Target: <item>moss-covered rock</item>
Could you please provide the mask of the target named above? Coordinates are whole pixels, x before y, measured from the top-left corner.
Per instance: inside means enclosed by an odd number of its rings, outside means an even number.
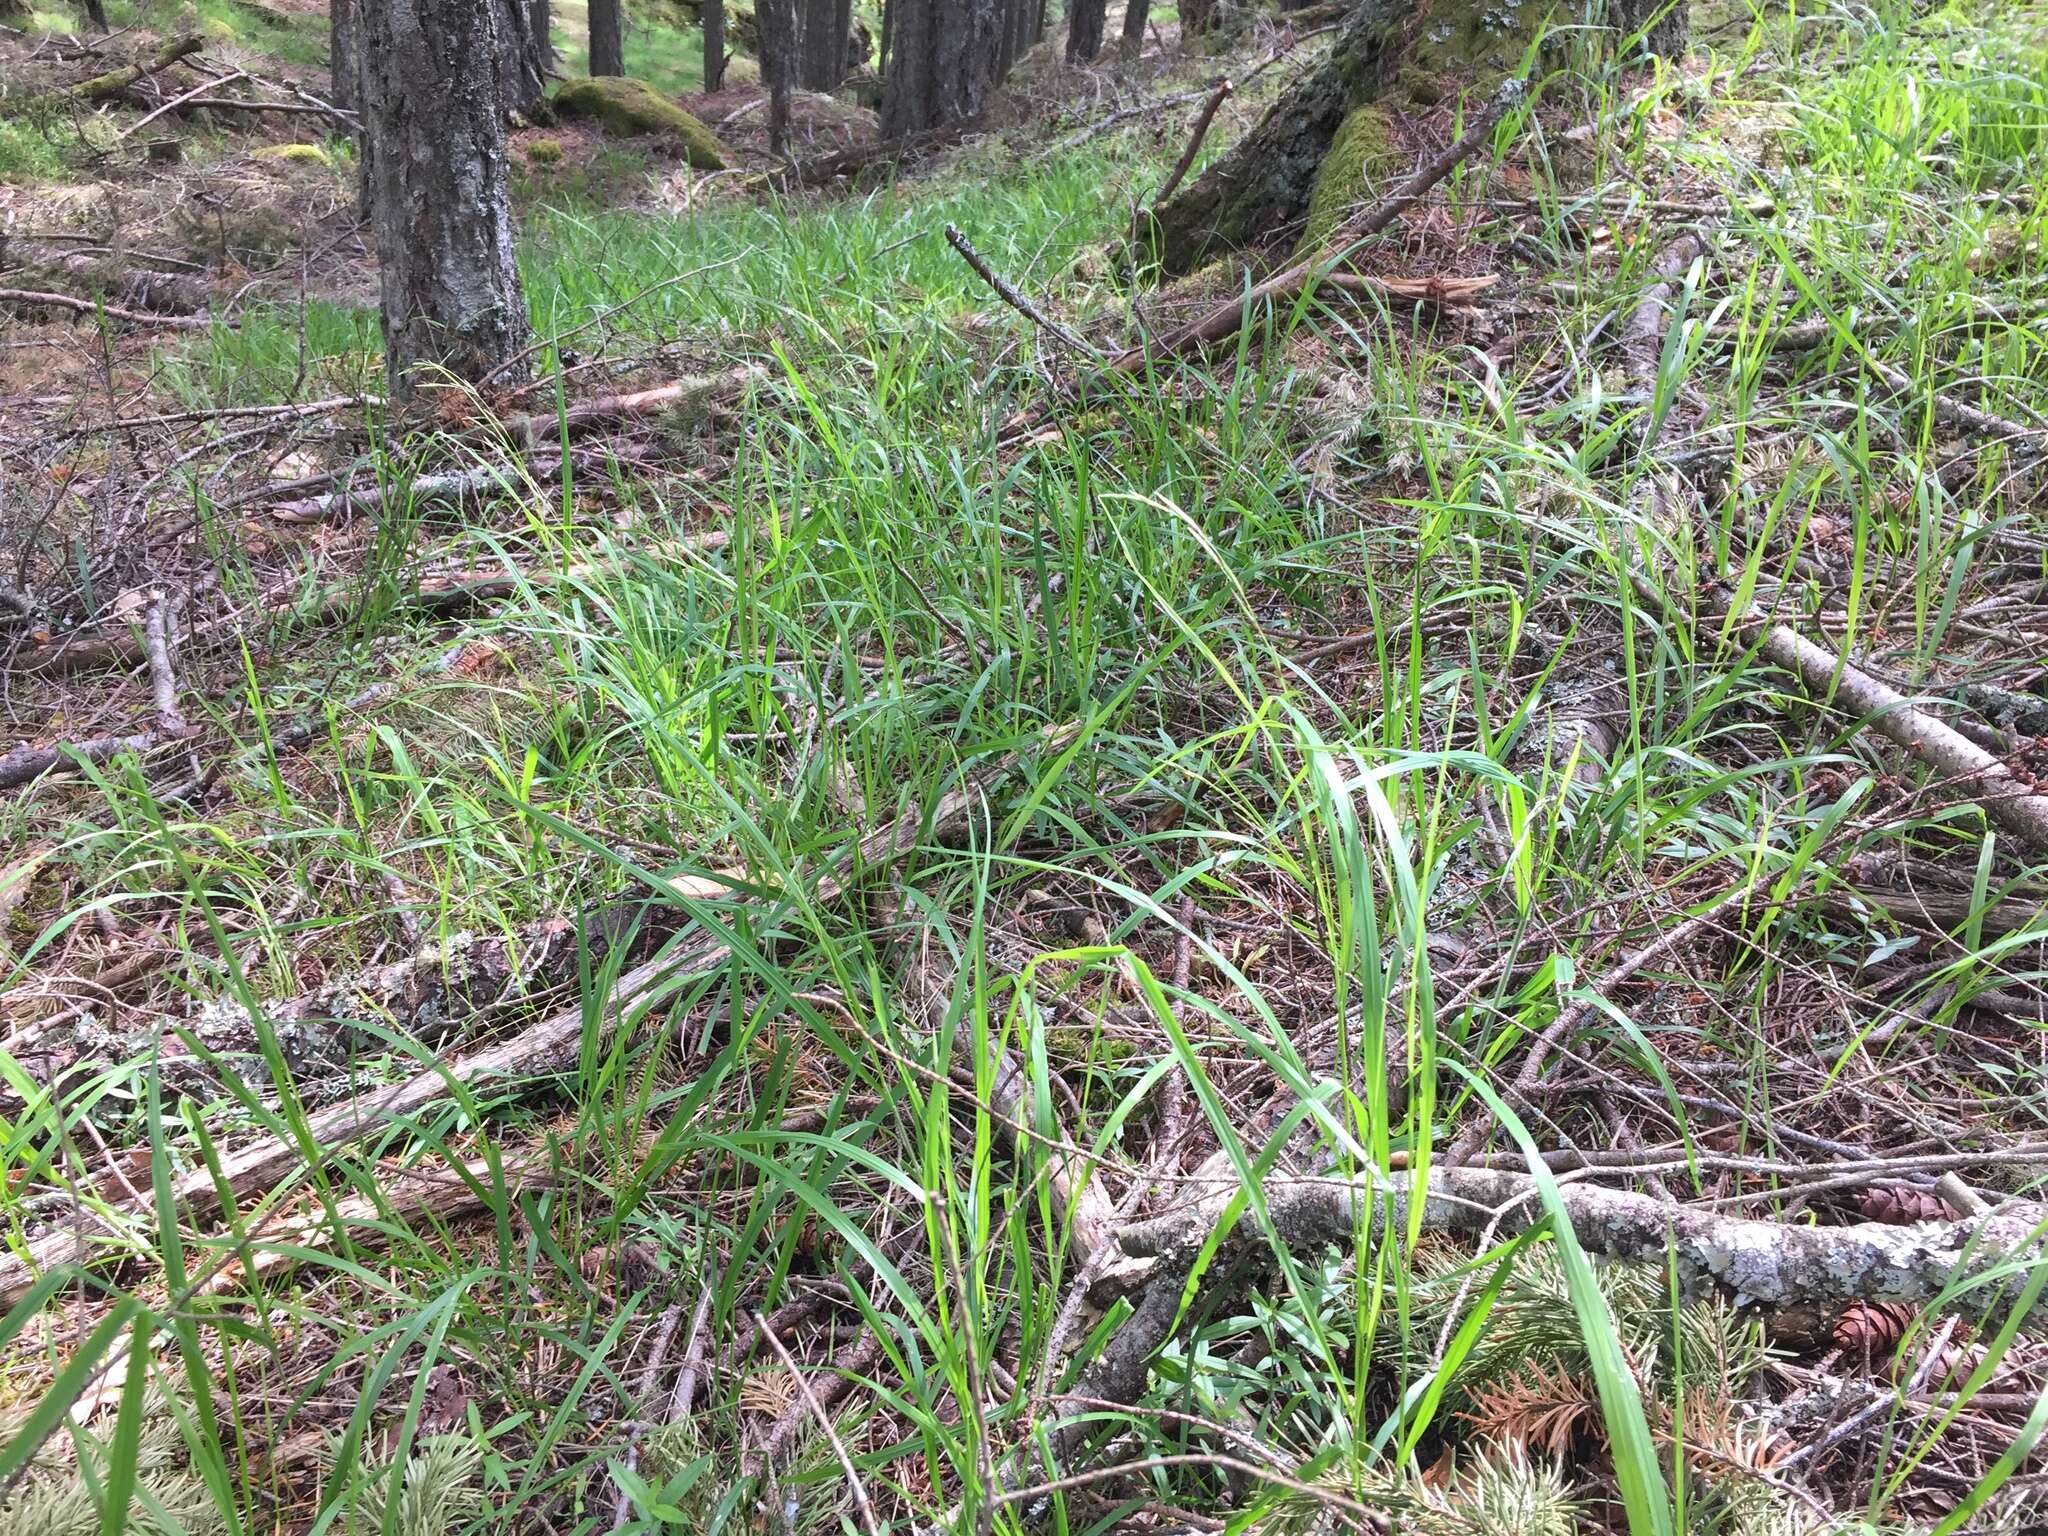
[[[628,77],[595,77],[569,81],[559,88],[552,99],[554,111],[562,117],[594,119],[610,133],[624,135],[653,135],[672,140],[680,146],[689,165],[699,169],[723,169],[730,156],[707,126],[646,82]]]
[[[1305,226],[1296,253],[1299,258],[1317,253],[1359,205],[1375,197],[1384,181],[1398,172],[1400,158],[1385,109],[1375,103],[1356,107],[1346,115],[1315,174]]]
[[[322,165],[332,165],[331,157],[321,145],[307,143],[288,143],[264,146],[251,151],[252,158],[260,161],[300,163],[314,163]]]
[[[552,165],[561,162],[564,156],[564,148],[559,140],[552,138],[538,138],[527,143],[523,149],[528,160],[535,165]]]

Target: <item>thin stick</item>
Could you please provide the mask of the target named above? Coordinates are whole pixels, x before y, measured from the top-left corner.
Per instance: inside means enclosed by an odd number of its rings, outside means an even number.
[[[880,1536],[880,1527],[866,1491],[851,1457],[836,1431],[823,1405],[783,1344],[766,1325],[765,1320],[756,1312],[755,1319],[768,1343],[788,1371],[840,1464],[854,1498],[863,1529],[871,1536]]]
[[[1710,928],[1721,910],[1749,891],[1746,885],[1736,885],[1721,893],[1701,912],[1673,926],[1655,940],[1627,954],[1595,983],[1588,994],[1561,1012],[1536,1038],[1516,1075],[1507,1097],[1513,1104],[1525,1103],[1553,1048],[1572,1034],[1594,1009],[1643,968]],[[1492,1128],[1495,1119],[1490,1109],[1480,1108],[1465,1131],[1440,1160],[1440,1166],[1451,1170],[1468,1161]]]
[[[1234,90],[1233,82],[1227,76],[1220,80],[1200,111],[1193,125],[1189,141],[1165,182],[1151,200],[1152,208],[1164,203],[1178,187],[1190,169],[1220,107]]]
[[[201,329],[212,325],[211,316],[148,313],[60,293],[0,288],[0,303],[24,306],[54,307],[80,314],[100,315],[130,323],[178,329]]]
[[[248,78],[246,71],[236,70],[218,80],[207,80],[180,95],[165,102],[122,131],[117,138],[126,139],[161,117],[219,87]]]
[[[639,1416],[641,1407],[652,1390],[666,1356],[680,1316],[680,1307],[672,1304],[661,1313],[648,1361],[634,1389],[632,1406],[636,1419],[626,1450],[625,1469],[629,1474],[637,1471],[639,1445],[646,1423]],[[631,1513],[631,1500],[627,1487],[621,1481],[615,1496],[611,1531],[623,1530]]]
[[[697,1380],[701,1371],[707,1338],[706,1326],[718,1283],[714,1275],[705,1285],[694,1313],[686,1346],[684,1362],[670,1401],[667,1422],[679,1422],[689,1413]]]
[[[1520,81],[1508,80],[1473,122],[1464,135],[1416,173],[1395,192],[1336,231],[1322,251],[1281,271],[1238,298],[1217,306],[1154,343],[1143,343],[1120,354],[1109,364],[1110,373],[1128,375],[1139,372],[1152,357],[1179,353],[1235,335],[1265,303],[1290,299],[1315,286],[1356,245],[1379,234],[1485,144],[1506,112],[1522,98]]]
[[[945,237],[968,264],[996,293],[1002,300],[1071,350],[1100,361],[1104,354],[1041,310],[1027,297],[993,270],[956,226],[949,222],[944,229]]]

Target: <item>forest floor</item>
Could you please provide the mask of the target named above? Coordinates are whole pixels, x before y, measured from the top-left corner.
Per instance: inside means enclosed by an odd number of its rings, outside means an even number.
[[[800,1531],[2010,1532],[2048,1527],[2048,1266],[2026,1245],[1892,1301],[1717,1292],[1679,1234],[1884,1234],[1931,1253],[2028,1221],[2048,1153],[2048,849],[1984,806],[1987,781],[1920,761],[1940,726],[1993,756],[2022,800],[2047,767],[2048,20],[2029,8],[1899,3],[1700,13],[1685,66],[1575,59],[1350,266],[1375,280],[1264,309],[1225,343],[1108,377],[1099,360],[1230,297],[1244,271],[1223,265],[1161,290],[1131,279],[1123,248],[1224,70],[1237,79],[1196,165],[1225,149],[1320,43],[1267,18],[1206,56],[1165,30],[1132,67],[1068,70],[1041,47],[970,141],[797,193],[766,187],[758,90],[701,98],[690,33],[636,29],[628,60],[698,107],[736,153],[721,173],[573,124],[519,129],[511,152],[537,380],[385,415],[372,269],[347,146],[320,110],[147,113],[187,89],[300,106],[323,95],[324,19],[292,3],[115,4],[114,39],[0,28],[0,80],[56,86],[191,29],[205,50],[105,107],[0,118],[0,288],[84,301],[1,300],[0,787],[0,1531]],[[1602,1191],[1635,1191],[1671,1214],[1670,1262],[1587,1262]],[[1365,205],[1460,133],[1454,100],[1408,110],[1364,169]],[[1889,740],[1844,668],[1788,669],[1773,622],[1916,702]],[[1477,1218],[1402,1199],[1422,1174],[1525,1181]],[[800,156],[861,144],[872,118],[824,97],[799,104]],[[1334,1188],[1397,1213],[1310,1232],[1289,1211]],[[948,242],[950,224],[1042,313],[1008,308]]]

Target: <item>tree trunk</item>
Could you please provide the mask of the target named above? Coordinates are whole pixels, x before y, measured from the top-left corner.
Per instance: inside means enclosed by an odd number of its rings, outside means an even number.
[[[502,111],[530,116],[537,112],[545,96],[546,48],[545,28],[536,38],[532,12],[526,0],[484,0],[496,13],[494,32],[498,38],[498,92]],[[417,0],[423,9],[441,10],[443,0]]]
[[[985,107],[1000,48],[1000,18],[997,0],[892,0],[890,49],[881,117],[882,137],[892,139],[978,118]]]
[[[1090,64],[1100,53],[1105,25],[1106,0],[1071,0],[1065,58],[1071,64]]]
[[[1201,37],[1212,31],[1216,24],[1218,12],[1217,0],[1179,0],[1178,11],[1184,48],[1193,39]]]
[[[355,37],[354,0],[330,0],[330,99],[334,105],[348,111],[355,109],[358,92],[356,78],[359,68]]]
[[[1123,21],[1120,49],[1120,60],[1127,64],[1136,60],[1142,53],[1149,12],[1149,0],[1127,0]]]
[[[755,13],[759,37],[759,61],[764,83],[770,92],[769,139],[771,154],[783,156],[787,149],[790,91],[797,71],[799,47],[796,0],[757,0]]]
[[[805,89],[822,92],[833,91],[844,80],[847,63],[850,22],[850,6],[842,5],[841,0],[800,0],[801,34],[798,77]]]
[[[536,71],[544,90],[547,77],[554,68],[558,55],[552,41],[552,21],[550,0],[528,0],[528,23]]]
[[[590,0],[588,8],[589,43],[589,73],[593,76],[620,76],[624,75],[622,8],[619,0]]]
[[[508,48],[503,0],[383,0],[363,6],[357,20],[362,67],[359,105],[368,144],[369,209],[378,251],[387,376],[392,396],[407,399],[417,385],[416,369],[441,369],[466,382],[524,383],[530,370],[516,359],[529,343],[528,319],[517,273],[509,207],[502,62]]]
[[[97,30],[104,33],[110,30],[110,23],[105,9],[104,0],[82,0],[81,8],[91,25]]]
[[[1362,121],[1359,114],[1378,115],[1380,98],[1400,94],[1418,104],[1432,104],[1444,95],[1447,81],[1480,83],[1516,70],[1547,21],[1558,18],[1555,0],[1434,0],[1417,28],[1418,0],[1360,0],[1339,29],[1325,58],[1307,70],[1246,137],[1150,217],[1145,255],[1168,277],[1191,271],[1228,249],[1264,243],[1298,227],[1308,215],[1326,159],[1343,128],[1346,145],[1358,149],[1385,138],[1384,126]],[[1618,39],[1650,26],[1647,44],[1669,53],[1683,52],[1687,35],[1684,5],[1657,0],[1588,0],[1587,9]],[[1359,193],[1348,186],[1327,189],[1339,202],[1355,201]],[[1349,162],[1331,167],[1332,179],[1351,179]],[[1181,0],[1184,29],[1192,1]]]
[[[707,92],[714,92],[722,88],[726,57],[724,41],[724,17],[723,0],[703,0],[701,15],[704,35],[704,83]]]

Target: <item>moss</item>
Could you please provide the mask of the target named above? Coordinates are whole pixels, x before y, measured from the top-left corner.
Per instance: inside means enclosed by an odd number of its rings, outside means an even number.
[[[528,160],[535,165],[553,165],[558,163],[564,158],[564,150],[560,141],[553,138],[539,138],[528,143],[523,150]]]
[[[611,133],[626,135],[658,135],[677,142],[689,164],[698,169],[723,169],[728,162],[728,152],[701,121],[643,81],[627,77],[594,77],[566,82],[552,97],[554,110],[563,117],[596,119]]]
[[[1065,1063],[1117,1068],[1122,1066],[1138,1054],[1137,1047],[1130,1041],[1105,1033],[1096,1027],[1053,1026],[1046,1030],[1046,1048],[1049,1058]]]
[[[260,147],[251,152],[252,158],[260,161],[302,163],[316,163],[322,165],[331,165],[331,158],[326,150],[321,146],[309,143],[288,143]]]
[[[1558,11],[1556,0],[1462,0],[1456,4],[1434,6],[1423,20],[1402,71],[1404,77],[1418,75],[1453,78],[1483,86],[1518,70],[1546,24]]]
[[[1384,108],[1369,103],[1352,109],[1344,119],[1317,170],[1311,192],[1306,222],[1297,250],[1297,257],[1313,254],[1323,246],[1355,208],[1375,194],[1382,181],[1398,168],[1400,159]]]
[[[760,67],[754,59],[738,56],[731,56],[726,60],[722,81],[722,88],[749,87],[759,87],[762,83]]]

